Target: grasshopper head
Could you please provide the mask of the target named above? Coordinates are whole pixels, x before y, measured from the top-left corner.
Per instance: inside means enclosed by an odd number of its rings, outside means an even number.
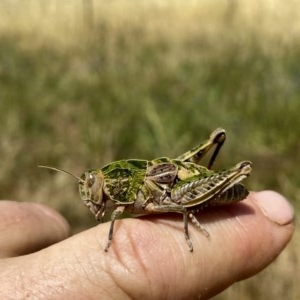
[[[82,199],[86,207],[88,207],[90,211],[94,214],[96,218],[99,222],[103,222],[103,218],[105,214],[106,203],[105,203],[103,195],[104,177],[102,172],[98,170],[92,170],[86,172],[82,174],[78,182],[79,186],[79,191]]]
[[[84,203],[90,210],[95,216],[97,220],[101,222],[105,213],[105,202],[103,202],[103,195],[104,177],[102,172],[98,170],[92,170],[84,173],[79,177],[75,175],[68,171],[61,169],[53,167],[40,165],[40,167],[68,174],[78,180],[79,190],[82,199]]]
[[[87,202],[91,202],[94,204],[101,205],[103,200],[103,195],[104,177],[101,171],[97,170],[91,170],[93,171],[88,171],[82,174],[79,181],[78,180],[79,187],[79,191],[82,199],[85,203]]]

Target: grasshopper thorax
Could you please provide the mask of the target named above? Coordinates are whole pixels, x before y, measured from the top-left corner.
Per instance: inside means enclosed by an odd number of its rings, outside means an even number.
[[[79,181],[78,182],[79,186],[79,190],[81,197],[84,202],[90,201],[94,203],[95,204],[101,204],[103,199],[103,195],[104,177],[101,171],[97,170],[91,170],[93,171],[88,171],[82,174]]]

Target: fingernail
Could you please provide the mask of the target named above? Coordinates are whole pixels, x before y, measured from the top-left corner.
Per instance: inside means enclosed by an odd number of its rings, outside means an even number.
[[[286,225],[292,223],[294,219],[294,210],[291,204],[280,194],[273,191],[264,191],[255,193],[254,199],[258,206],[267,218],[279,225]]]

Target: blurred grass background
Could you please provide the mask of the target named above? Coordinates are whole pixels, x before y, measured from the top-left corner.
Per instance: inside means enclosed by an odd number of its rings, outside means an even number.
[[[274,189],[288,197],[298,212],[300,199],[299,184],[300,143],[299,139],[300,117],[300,7],[298,1],[239,1],[235,0],[219,1],[170,1],[109,1],[75,0],[71,1],[15,0],[7,1],[1,0],[0,8],[0,198],[40,202],[59,210],[68,219],[75,233],[96,224],[94,219],[81,202],[73,179],[63,174],[50,172],[36,168],[39,163],[63,168],[80,175],[85,169],[99,167],[114,160],[126,158],[140,158],[149,159],[164,155],[174,157],[203,141],[217,127],[225,127],[228,139],[215,166],[219,169],[231,166],[241,160],[251,160],[255,169],[245,185],[254,190]],[[237,284],[214,299],[300,299],[299,278],[299,236],[298,229],[292,242],[272,266],[255,277]]]

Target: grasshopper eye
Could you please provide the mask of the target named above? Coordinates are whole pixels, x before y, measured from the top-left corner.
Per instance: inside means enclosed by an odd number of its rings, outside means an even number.
[[[95,175],[91,174],[90,173],[87,179],[87,185],[89,188],[92,187],[95,182],[96,178],[95,179]]]

